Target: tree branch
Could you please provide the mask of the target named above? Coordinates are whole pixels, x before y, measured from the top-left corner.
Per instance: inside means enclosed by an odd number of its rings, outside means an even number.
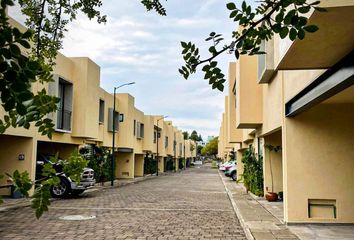
[[[239,37],[229,45],[223,49],[219,51],[214,54],[210,58],[203,60],[202,60],[196,64],[193,65],[194,68],[198,67],[197,66],[206,62],[210,62],[211,61],[224,52],[229,49],[231,49],[229,48],[245,38],[249,32],[255,28],[256,26],[264,21],[268,20],[271,16],[282,4],[284,0],[280,0],[275,6],[273,6],[272,10],[257,21],[251,24],[251,26]]]

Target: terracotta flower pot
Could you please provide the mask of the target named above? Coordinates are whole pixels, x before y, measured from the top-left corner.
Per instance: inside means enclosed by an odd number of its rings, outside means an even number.
[[[266,197],[266,200],[270,202],[273,202],[278,200],[278,196],[277,193],[272,192],[268,192],[265,197]]]

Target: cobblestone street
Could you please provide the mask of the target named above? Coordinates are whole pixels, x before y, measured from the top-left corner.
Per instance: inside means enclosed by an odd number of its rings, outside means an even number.
[[[66,199],[53,202],[48,213],[44,214],[40,220],[36,220],[32,209],[26,207],[0,213],[0,239],[10,239],[14,240],[23,239],[128,239],[246,239],[242,228],[233,210],[217,171],[206,167],[202,167],[160,177],[118,188],[109,188],[87,193],[76,199]],[[93,215],[97,217],[91,220],[75,221],[62,220],[59,218],[68,215]]]

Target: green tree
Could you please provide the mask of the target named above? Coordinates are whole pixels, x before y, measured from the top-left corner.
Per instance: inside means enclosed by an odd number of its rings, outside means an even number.
[[[75,19],[78,13],[82,12],[90,19],[96,19],[98,23],[106,22],[106,16],[101,15],[99,8],[103,2],[99,0],[79,0],[75,1],[63,0],[1,0],[0,7],[0,97],[4,114],[0,121],[0,134],[4,133],[9,127],[22,127],[29,129],[32,123],[37,127],[40,133],[51,138],[54,128],[52,120],[46,117],[48,113],[56,111],[59,98],[47,95],[45,87],[33,93],[31,87],[35,82],[44,83],[52,81],[52,71],[58,51],[62,46],[62,41],[67,30],[67,24]],[[78,152],[74,152],[67,161],[60,161],[56,158],[52,158],[52,162],[63,165],[63,172],[57,173],[51,164],[44,165],[43,172],[44,178],[33,182],[29,177],[28,171],[21,173],[17,170],[12,174],[7,174],[12,181],[17,190],[27,197],[31,188],[36,185],[35,192],[33,196],[32,206],[35,210],[38,219],[44,211],[48,211],[50,192],[50,187],[59,183],[60,175],[64,174],[79,183],[83,168],[87,166],[88,161],[81,157]],[[6,11],[8,7],[13,6],[17,3],[26,19],[27,30],[23,31],[10,24]],[[165,10],[158,1],[141,1],[148,11],[154,10],[161,15],[166,15]]]
[[[216,159],[216,156],[218,152],[218,137],[214,137],[216,138],[211,139],[203,148],[201,151],[201,154],[205,156],[214,156]]]
[[[62,48],[62,42],[69,23],[74,20],[79,12],[83,13],[90,19],[96,19],[97,23],[102,23],[106,22],[106,16],[101,14],[98,9],[102,4],[102,0],[79,0],[75,1],[65,0],[2,0],[0,11],[0,85],[1,105],[6,114],[0,120],[0,134],[4,133],[10,126],[15,127],[23,127],[27,129],[33,124],[38,128],[42,135],[47,135],[50,139],[54,130],[52,120],[46,117],[48,113],[56,111],[59,100],[56,96],[48,96],[44,88],[36,92],[32,92],[31,85],[36,82],[44,83],[52,81],[52,71],[58,51]],[[18,28],[10,25],[5,9],[14,5],[16,2],[19,6],[26,19],[25,25],[29,29],[22,33]],[[154,10],[161,15],[166,15],[166,11],[159,1],[154,1],[144,0],[140,2],[145,6],[148,11]]]
[[[193,130],[191,134],[190,135],[189,139],[194,140],[196,142],[202,141],[201,135],[199,133],[199,136],[196,130]]]
[[[317,6],[321,1],[305,0],[262,0],[258,6],[254,9],[245,1],[234,1],[241,4],[237,6],[234,2],[227,3],[226,7],[230,12],[229,18],[243,28],[242,32],[232,31],[232,41],[225,44],[223,36],[215,32],[211,32],[205,41],[210,42],[209,52],[210,56],[202,59],[199,48],[193,42],[181,42],[183,59],[185,63],[179,70],[180,74],[186,79],[192,74],[194,74],[200,65],[204,74],[204,79],[208,80],[213,89],[217,89],[223,91],[224,87],[225,77],[218,65],[216,58],[224,53],[230,53],[234,54],[236,59],[241,55],[248,55],[265,54],[260,47],[262,41],[269,41],[276,33],[283,39],[288,36],[291,41],[297,39],[301,40],[305,38],[306,33],[312,33],[318,30],[317,26],[308,24],[308,18],[306,14],[313,9],[316,11],[327,11]]]
[[[184,137],[184,141],[185,140],[189,139],[189,135],[188,131],[186,131],[182,132],[182,133]]]
[[[201,155],[202,153],[203,146],[201,145],[197,145],[197,152],[196,150],[197,155]]]

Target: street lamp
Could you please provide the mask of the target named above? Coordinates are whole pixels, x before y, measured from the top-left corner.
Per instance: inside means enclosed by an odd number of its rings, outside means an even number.
[[[186,140],[184,139],[183,143],[184,143],[183,149],[184,153],[184,170],[186,170],[186,164],[187,162],[185,152],[186,148],[185,147]]]
[[[157,149],[156,160],[157,167],[156,165],[156,176],[158,176],[159,166],[158,168],[159,163],[158,165],[159,149],[158,150],[159,141],[159,121],[168,117],[169,116],[164,116],[160,118],[157,121],[157,143],[156,141],[157,145]]]
[[[115,135],[116,131],[115,128],[116,116],[115,112],[116,106],[116,91],[117,89],[127,85],[132,85],[136,83],[134,82],[129,82],[131,83],[126,83],[121,85],[117,87],[114,87],[114,94],[113,111],[113,129],[112,148],[111,166],[111,186],[115,185],[114,184],[114,171],[115,151]]]

